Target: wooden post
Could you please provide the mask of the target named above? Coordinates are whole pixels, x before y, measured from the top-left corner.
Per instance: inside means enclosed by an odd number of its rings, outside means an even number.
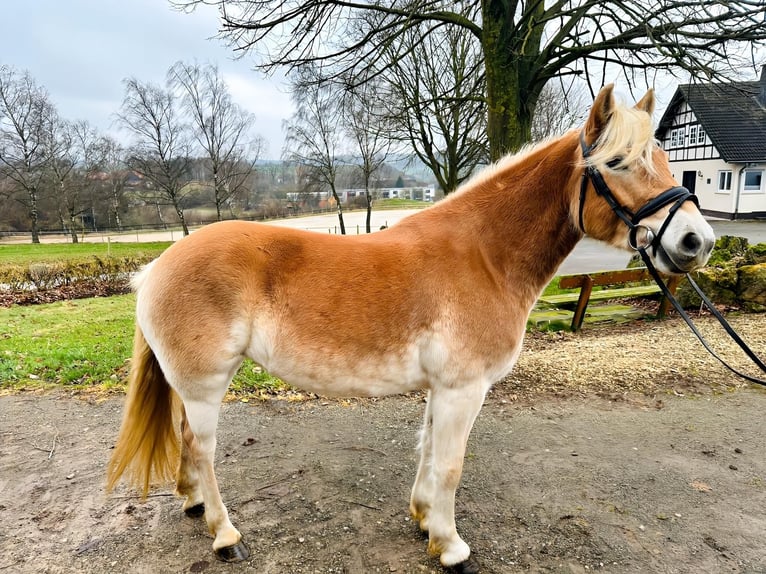
[[[670,300],[666,296],[662,295],[658,309],[657,318],[662,319],[667,315],[671,305]],[[676,290],[684,276],[674,275],[668,279],[667,284],[668,289],[675,297]]]
[[[589,276],[585,276],[582,281],[580,289],[580,293],[576,309],[572,320],[571,327],[571,331],[577,331],[581,328],[593,286],[593,279]]]

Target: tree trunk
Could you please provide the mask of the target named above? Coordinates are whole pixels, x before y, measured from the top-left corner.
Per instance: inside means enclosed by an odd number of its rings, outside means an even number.
[[[214,168],[213,172],[214,198],[217,214],[217,221],[222,221],[221,205],[223,201],[221,198],[221,188],[219,180],[218,172]]]
[[[112,206],[112,212],[114,216],[115,220],[115,223],[117,227],[118,231],[122,231],[122,226],[121,219],[119,213],[119,204],[116,200]]]
[[[69,229],[73,245],[79,243],[77,232],[77,224],[75,218],[75,216],[70,214],[69,219],[69,224],[70,222]]]
[[[331,188],[332,195],[336,202],[337,210],[341,232],[342,236],[346,234],[345,226],[344,222],[341,202],[339,198],[336,190],[334,185],[332,185]]]
[[[163,226],[164,229],[167,229],[167,225],[162,214],[162,212],[158,201],[155,201],[156,208],[159,220]]]
[[[189,236],[189,230],[184,216],[183,209],[176,203],[174,203],[174,207],[182,226],[184,236]]]
[[[40,244],[39,227],[39,213],[37,205],[37,192],[30,190],[29,194],[30,198],[30,207],[29,214],[31,222],[31,226],[32,244]]]
[[[516,3],[509,4],[501,0],[483,0],[482,8],[484,29],[482,40],[487,88],[488,122],[488,136],[491,161],[496,161],[507,153],[516,151],[531,139],[531,120],[541,86],[531,84],[530,71],[539,55],[542,27],[535,20],[535,16],[543,17],[544,2],[539,2],[535,11],[539,14],[531,15],[526,38],[513,38],[519,33],[509,28],[514,23],[514,14],[505,12]]]
[[[371,224],[372,202],[372,198],[368,187],[365,191],[366,195],[367,206],[366,219],[366,233],[371,233]]]

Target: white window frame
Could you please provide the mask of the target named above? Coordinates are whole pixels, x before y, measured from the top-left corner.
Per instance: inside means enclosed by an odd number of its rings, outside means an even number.
[[[704,144],[706,139],[706,134],[704,128],[700,125],[698,126],[697,135],[697,144]]]
[[[684,147],[685,141],[686,132],[685,127],[679,127],[671,130],[670,135],[669,148],[675,148]]]
[[[689,144],[691,145],[695,145],[699,142],[697,142],[697,137],[699,126],[695,125],[691,125],[693,126],[689,126]]]
[[[764,169],[751,169],[749,170],[745,170],[742,177],[742,187],[741,192],[744,194],[759,194],[764,192]],[[746,185],[747,175],[753,173],[760,173],[761,179],[759,188],[750,187],[750,190]]]
[[[733,174],[732,170],[718,170],[718,182],[717,184],[718,188],[716,193],[723,194],[730,194],[732,189],[732,178]],[[724,186],[722,186],[722,176],[725,180]]]

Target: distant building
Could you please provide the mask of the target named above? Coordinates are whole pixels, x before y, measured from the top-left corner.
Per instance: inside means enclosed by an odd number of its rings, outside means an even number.
[[[432,202],[436,200],[436,191],[433,185],[427,186],[418,186],[399,188],[394,187],[390,188],[379,188],[370,190],[373,199],[405,199],[417,201]],[[321,200],[331,200],[331,194],[328,190],[323,192],[289,192],[285,195],[289,201],[300,201],[309,197]],[[344,189],[337,191],[338,197],[342,203],[348,203],[365,196],[365,190],[362,188]]]
[[[678,87],[659,124],[656,136],[669,155],[671,170],[678,181],[699,197],[702,213],[732,219],[766,218],[766,104],[766,65],[758,81],[706,84],[686,84]]]

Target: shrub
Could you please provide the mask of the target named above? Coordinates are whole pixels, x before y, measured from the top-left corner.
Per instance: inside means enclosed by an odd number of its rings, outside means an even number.
[[[130,274],[136,271],[155,257],[148,255],[139,257],[130,256],[102,258],[96,256],[80,259],[70,259],[58,262],[37,262],[26,265],[10,264],[0,266],[0,283],[6,291],[14,292],[41,291],[62,287],[73,286],[83,283],[92,283],[121,285],[126,284]]]

